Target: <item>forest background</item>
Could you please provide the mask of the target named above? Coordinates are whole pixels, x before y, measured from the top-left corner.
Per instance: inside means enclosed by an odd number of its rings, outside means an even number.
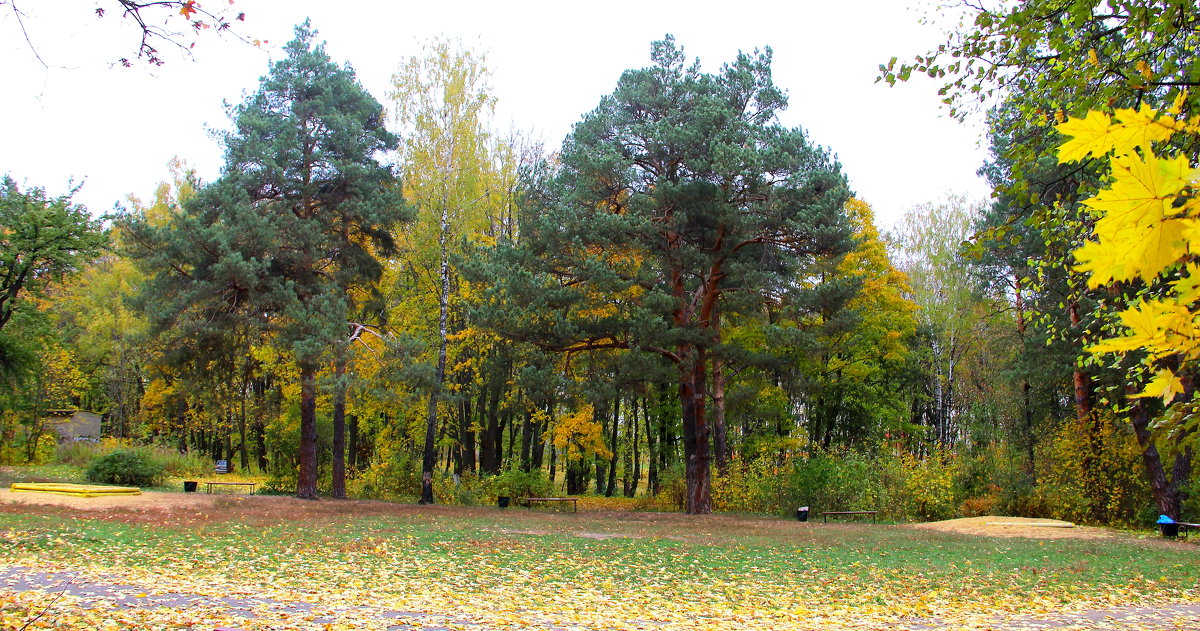
[[[0,289],[0,460],[31,464],[79,456],[79,445],[60,446],[46,421],[49,410],[87,409],[102,413],[109,444],[154,445],[222,460],[269,477],[272,489],[300,494],[473,503],[508,494],[563,492],[632,498],[628,505],[788,514],[802,504],[831,509],[877,508],[894,520],[999,513],[1122,525],[1195,514],[1192,306],[1189,166],[1196,164],[1190,88],[1198,79],[1194,6],[1167,1],[1077,2],[1017,2],[972,10],[966,28],[911,62],[881,60],[879,80],[892,83],[927,76],[940,83],[955,116],[986,115],[992,159],[981,168],[996,193],[986,201],[952,195],[915,206],[886,236],[878,233],[869,201],[855,198],[833,154],[777,120],[788,98],[772,81],[769,49],[741,55],[715,72],[703,72],[670,37],[653,44],[649,66],[628,72],[557,148],[496,126],[487,58],[453,41],[437,40],[399,66],[381,105],[304,25],[256,90],[231,107],[222,175],[205,183],[180,159],[154,195],[100,221],[70,199],[8,178],[0,195],[4,285]],[[1182,183],[1170,189],[1145,173],[1147,163]],[[1130,180],[1154,183],[1132,196],[1119,192]],[[1132,249],[1132,232],[1155,244]]]

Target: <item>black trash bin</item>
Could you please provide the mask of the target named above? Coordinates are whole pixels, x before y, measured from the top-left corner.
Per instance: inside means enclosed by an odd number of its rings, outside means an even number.
[[[197,492],[198,481],[184,481],[184,492],[188,493]]]
[[[1179,523],[1158,523],[1162,536],[1170,538],[1177,538],[1179,531]]]
[[[510,496],[498,496],[497,503],[499,508],[508,508],[510,501]]]
[[[797,520],[801,522],[806,522],[808,519],[809,509],[808,505],[797,509],[796,516]]]

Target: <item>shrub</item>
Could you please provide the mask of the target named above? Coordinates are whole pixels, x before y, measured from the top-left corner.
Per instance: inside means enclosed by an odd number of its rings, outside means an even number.
[[[676,467],[660,472],[658,494],[656,498],[659,504],[665,510],[677,511],[685,509],[687,494],[686,481],[682,465],[677,465]]]
[[[96,459],[89,466],[85,475],[86,479],[92,482],[134,486],[155,486],[163,483],[164,467],[143,450],[129,449],[118,449]]]
[[[1000,487],[993,484],[988,493],[975,497],[969,498],[963,501],[960,507],[960,513],[965,517],[972,517],[990,515],[995,514],[1000,503]]]
[[[524,472],[517,470],[508,470],[486,479],[488,494],[491,498],[505,496],[513,498],[530,497],[545,497],[553,494],[553,488],[547,477],[540,471]]]
[[[474,473],[466,473],[460,476],[441,474],[435,475],[433,482],[435,502],[445,504],[453,504],[471,506],[480,504],[487,494],[487,483]],[[421,488],[418,486],[418,496]]]
[[[168,476],[183,477],[206,474],[213,470],[213,461],[206,456],[195,452],[181,452],[171,447],[156,446],[149,449],[148,456],[161,465]]]
[[[376,451],[368,467],[362,471],[355,479],[348,481],[347,494],[370,499],[391,499],[401,496],[420,496],[422,488],[421,477],[421,461],[404,452],[401,441],[390,428],[383,428],[376,440]],[[292,482],[294,487],[295,478],[292,472]]]
[[[1128,425],[1119,424],[1110,416],[1103,416],[1093,425],[1084,425],[1074,419],[1059,427],[1043,453],[1037,488],[1038,503],[1048,516],[1079,522],[1117,524],[1137,523],[1150,499],[1148,484],[1142,474],[1141,451]]]
[[[88,466],[92,461],[103,454],[105,450],[98,442],[85,440],[68,440],[58,445],[55,452],[54,463],[69,465],[83,468]]]

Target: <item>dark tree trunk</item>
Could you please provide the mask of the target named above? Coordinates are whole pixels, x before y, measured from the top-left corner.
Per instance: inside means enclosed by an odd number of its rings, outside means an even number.
[[[489,386],[489,390],[486,414],[487,424],[484,432],[480,465],[483,472],[490,474],[498,474],[500,469],[500,451],[502,446],[500,442],[499,401],[502,388],[502,384],[500,379],[493,377]]]
[[[1133,403],[1130,409],[1130,419],[1135,431],[1135,435],[1142,450],[1143,463],[1155,502],[1159,512],[1177,520],[1181,518],[1179,496],[1168,482],[1159,452],[1150,431],[1151,420],[1145,409],[1141,399],[1132,399]],[[1136,388],[1127,385],[1126,390],[1127,395],[1137,394]]]
[[[565,466],[566,472],[567,495],[576,495],[586,492],[588,484],[588,468],[586,462],[582,459],[575,461],[568,461]]]
[[[505,469],[505,457],[512,459],[514,451],[514,443],[516,435],[514,424],[514,415],[511,410],[507,410],[502,416],[500,428],[500,435],[504,436],[507,431],[508,440],[506,449],[501,451],[498,455],[499,464],[501,469]]]
[[[607,477],[607,463],[598,453],[593,456],[595,475],[595,491],[597,495],[603,494]],[[600,436],[602,441],[607,441],[609,422],[609,407],[606,401],[605,404],[597,408],[595,416],[598,417],[601,428]]]
[[[641,470],[641,462],[639,432],[640,427],[637,417],[638,410],[637,399],[633,397],[630,401],[630,423],[627,424],[626,429],[629,445],[626,451],[626,462],[625,473],[624,496],[629,497],[635,497],[640,480]]]
[[[531,472],[532,432],[532,414],[526,411],[523,417],[521,425],[521,439],[520,470],[523,472]]]
[[[317,451],[316,402],[317,391],[315,377],[316,367],[310,363],[301,363],[299,367],[301,391],[300,408],[300,443],[298,453],[297,497],[303,499],[318,499],[317,480]]]
[[[435,444],[436,435],[438,424],[438,404],[441,386],[444,381],[445,371],[446,349],[445,325],[443,321],[442,328],[443,333],[439,347],[437,365],[435,375],[435,384],[428,401],[423,447],[422,472],[422,489],[419,504],[434,504],[434,498],[432,478],[437,459]]]
[[[544,453],[546,442],[543,437],[547,428],[547,424],[542,422],[537,422],[533,428],[531,466],[531,470],[541,470],[544,459]],[[547,419],[553,412],[553,404],[547,404]]]
[[[357,415],[347,415],[348,435],[347,462],[347,468],[352,474],[358,470],[358,452],[360,447],[359,442],[359,428]]]
[[[462,418],[463,427],[462,432],[463,437],[460,446],[463,452],[464,471],[475,472],[478,464],[477,451],[477,437],[473,428],[474,418],[480,405],[472,407],[471,398],[467,395],[463,395],[464,412]],[[481,391],[479,401],[482,402],[483,393]],[[464,387],[464,393],[468,389]]]
[[[714,454],[718,471],[723,476],[728,473],[729,457],[725,417],[725,391],[724,360],[715,356],[712,360],[713,431],[714,447]],[[712,326],[717,344],[721,339],[720,316],[719,311],[714,311],[712,318]]]
[[[705,421],[704,383],[706,379],[704,354],[702,350],[695,353],[693,364],[682,368],[679,389],[682,411],[683,440],[686,481],[687,486],[685,510],[689,514],[708,514],[712,512],[711,497],[711,479],[709,445],[709,430]]]
[[[649,492],[651,496],[657,496],[659,491],[658,462],[655,439],[656,435],[652,425],[648,397],[643,397],[642,401],[643,411],[643,418],[646,430],[648,463],[648,482]]]
[[[265,441],[265,428],[263,420],[260,417],[255,423],[256,448],[259,473],[265,473],[268,468],[268,463],[266,446]]]
[[[614,403],[614,410],[612,419],[611,438],[611,456],[608,468],[607,484],[603,494],[607,497],[611,497],[614,494],[619,450],[618,433],[620,422],[621,399],[619,396]]]
[[[346,499],[345,422],[346,385],[345,381],[346,363],[345,356],[340,356],[335,360],[334,373],[335,378],[332,415],[332,447],[333,451],[332,464],[332,485],[331,494],[334,499]]]
[[[240,402],[239,421],[239,430],[240,444],[239,449],[240,461],[240,465],[243,472],[248,472],[249,468],[249,459],[247,417],[247,411],[248,385],[246,381],[243,381],[242,393]]]
[[[556,478],[557,451],[551,441],[548,446],[549,452],[549,480],[553,489]]]
[[[461,404],[459,449],[461,453],[462,467],[464,472],[474,473],[476,469],[476,441],[475,434],[472,428],[472,417],[473,413],[470,396],[463,396]]]

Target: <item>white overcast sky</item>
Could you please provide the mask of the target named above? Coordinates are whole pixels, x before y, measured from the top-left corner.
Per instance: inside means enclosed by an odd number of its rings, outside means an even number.
[[[812,139],[836,152],[857,194],[875,207],[881,226],[891,226],[911,205],[943,198],[950,191],[986,198],[987,186],[974,174],[987,155],[979,124],[968,127],[949,118],[939,104],[934,80],[919,80],[893,88],[873,83],[880,63],[925,52],[942,41],[948,22],[918,25],[925,0],[792,1],[684,1],[535,2],[509,1],[393,2],[358,0],[236,0],[235,8],[246,13],[244,34],[271,42],[261,50],[230,40],[202,37],[196,46],[194,62],[165,48],[166,66],[122,68],[111,63],[135,49],[134,33],[122,29],[115,10],[98,20],[93,9],[116,4],[110,0],[16,0],[34,48],[49,68],[36,60],[7,4],[0,4],[0,55],[6,75],[0,100],[0,171],[53,194],[65,192],[70,180],[85,182],[76,199],[100,215],[131,194],[149,199],[157,183],[168,177],[167,162],[177,155],[196,168],[205,181],[217,177],[223,159],[220,147],[208,131],[228,126],[223,101],[238,102],[244,93],[253,90],[295,25],[309,17],[334,60],[351,62],[363,84],[385,105],[388,81],[402,59],[419,53],[421,43],[434,36],[456,37],[488,55],[500,123],[533,133],[554,150],[576,121],[614,87],[623,70],[648,66],[650,42],[672,32],[690,58],[699,57],[706,70],[715,70],[742,51],[769,46],[774,50],[774,80],[791,98],[782,122],[807,129]],[[228,0],[201,1],[215,9]]]

